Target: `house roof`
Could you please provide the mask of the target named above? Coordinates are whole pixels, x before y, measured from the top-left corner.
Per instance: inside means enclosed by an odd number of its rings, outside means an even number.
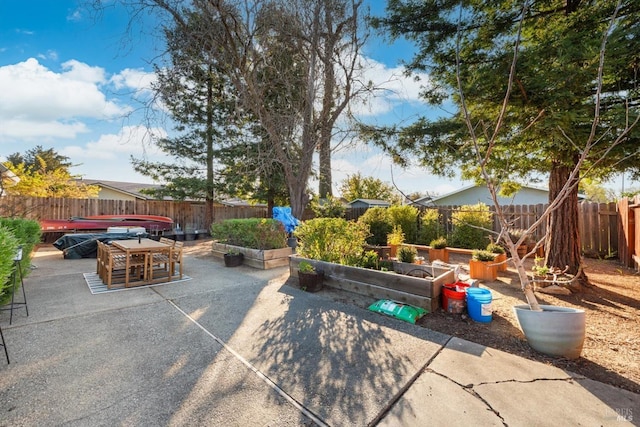
[[[241,206],[245,206],[250,207],[248,206],[259,207],[264,207],[268,206],[265,204],[255,203],[257,204],[252,204],[247,201],[243,199],[237,198],[229,198],[231,199],[227,199],[220,201],[221,204],[227,206],[234,207]]]
[[[21,179],[17,176],[10,170],[1,163],[0,164],[0,175],[5,178],[7,178],[15,183],[18,183]]]
[[[431,196],[426,196],[415,200],[414,203],[431,202],[435,202],[442,199],[447,198],[453,195],[464,192],[470,189],[477,187],[484,187],[480,185],[468,185],[461,188],[445,194],[433,197]],[[520,187],[523,189],[529,189],[548,193],[548,188],[545,188],[523,185]],[[579,199],[585,199],[586,197],[580,193],[578,196]]]
[[[162,185],[125,182],[103,180],[85,179],[80,179],[79,182],[88,185],[95,185],[135,197],[139,199],[148,200],[153,200],[153,197],[140,192],[146,189],[157,189],[162,188]]]
[[[350,204],[348,205],[352,205],[357,202],[361,202],[366,204],[370,206],[382,206],[386,207],[390,206],[390,203],[386,201],[377,199],[356,199],[348,203]]]

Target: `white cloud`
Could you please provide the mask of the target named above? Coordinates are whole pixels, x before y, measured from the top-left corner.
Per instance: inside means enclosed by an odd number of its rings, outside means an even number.
[[[87,131],[80,118],[109,119],[123,115],[131,109],[107,99],[99,86],[106,82],[104,69],[91,66],[74,60],[63,63],[63,72],[57,73],[43,66],[34,57],[23,62],[0,67],[0,120],[3,124],[0,134],[0,142],[3,136],[11,136],[13,140],[36,137],[62,137],[73,138],[80,132]]]
[[[47,121],[35,122],[27,120],[15,119],[3,120],[0,129],[0,142],[4,139],[18,140],[20,139],[29,140],[42,139],[49,140],[55,138],[62,138],[69,139],[74,138],[81,133],[85,133],[89,131],[87,127],[84,123],[73,121],[63,123],[58,121]]]
[[[415,76],[408,77],[405,73],[406,69],[402,66],[394,67],[388,67],[384,64],[369,58],[363,58],[362,61],[365,66],[365,71],[363,77],[366,81],[371,81],[375,90],[363,103],[353,105],[352,109],[357,116],[374,116],[383,114],[388,112],[398,105],[405,103],[423,103],[419,95],[422,86],[428,84],[429,80],[427,73],[421,73],[417,74],[420,80],[416,80]]]
[[[151,144],[152,138],[165,137],[167,133],[162,129],[157,128],[151,129],[142,126],[125,126],[116,134],[111,134],[101,135],[97,141],[92,141],[88,142],[83,146],[67,146],[59,152],[73,159],[103,159],[107,160],[127,158],[131,155],[138,157],[145,155],[150,155],[152,156],[160,154],[156,146]]]
[[[111,81],[117,90],[126,89],[133,89],[136,91],[149,91],[152,83],[156,81],[157,78],[155,73],[145,71],[138,69],[125,69],[111,78]]]
[[[61,64],[64,71],[61,75],[65,80],[72,82],[76,82],[94,84],[103,84],[105,81],[105,70],[100,67],[92,67],[76,60],[70,60]]]
[[[43,66],[33,57],[24,62],[0,67],[0,120],[4,121],[19,120],[32,123],[36,126],[49,122],[56,122],[60,125],[67,126],[66,120],[77,121],[81,117],[104,119],[112,118],[123,114],[128,110],[107,99],[98,86],[104,82],[104,70],[75,61],[69,61],[63,64],[65,71],[57,74]],[[8,131],[17,137],[16,131]]]

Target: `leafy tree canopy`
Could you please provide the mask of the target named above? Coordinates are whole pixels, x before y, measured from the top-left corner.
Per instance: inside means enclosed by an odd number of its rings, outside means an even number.
[[[9,195],[18,195],[36,197],[90,198],[98,195],[99,187],[84,184],[75,180],[68,170],[72,165],[68,157],[60,155],[52,148],[44,150],[40,145],[30,150],[27,150],[24,154],[14,153],[10,155],[4,165],[19,178],[19,182],[13,183],[3,179],[4,188]]]
[[[359,172],[349,176],[340,183],[340,192],[343,198],[349,201],[360,199],[374,199],[383,200],[391,202],[398,201],[398,197],[394,193],[393,187],[377,178],[362,176]]]
[[[374,21],[377,26],[386,30],[391,37],[405,37],[415,42],[419,52],[406,65],[410,71],[428,71],[430,80],[424,84],[423,98],[430,104],[461,107],[459,88],[463,92],[474,131],[480,142],[490,140],[507,86],[514,50],[514,42],[521,37],[510,102],[499,136],[500,143],[491,154],[490,168],[497,177],[521,182],[534,181],[540,173],[548,173],[555,164],[571,166],[582,143],[590,133],[594,110],[595,81],[602,37],[617,3],[612,0],[590,2],[549,0],[528,2],[521,32],[519,25],[523,2],[513,0],[496,2],[475,2],[397,0],[389,2],[387,15]],[[638,114],[640,91],[638,80],[640,68],[640,2],[624,0],[607,46],[600,125],[596,130],[601,142],[585,166],[592,176],[604,179],[621,170],[627,170],[640,177],[639,129],[635,129],[625,142],[611,152],[605,152],[629,119]],[[402,163],[409,153],[421,159],[423,165],[437,175],[452,176],[456,169],[451,165],[461,165],[463,178],[479,179],[480,175],[464,118],[459,109],[455,114],[434,120],[423,118],[404,128],[368,129],[372,138],[394,155],[395,160]],[[460,71],[458,82],[457,63]]]

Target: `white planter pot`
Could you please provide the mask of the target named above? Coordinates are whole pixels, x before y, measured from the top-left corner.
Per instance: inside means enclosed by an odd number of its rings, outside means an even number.
[[[584,310],[565,307],[546,305],[540,305],[542,312],[531,311],[528,304],[514,306],[514,311],[523,332],[530,346],[538,352],[553,356],[560,356],[572,359],[579,358],[583,347],[585,335],[586,322]]]

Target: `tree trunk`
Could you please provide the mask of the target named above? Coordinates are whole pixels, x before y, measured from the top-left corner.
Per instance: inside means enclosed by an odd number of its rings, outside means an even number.
[[[551,267],[563,268],[568,267],[567,274],[578,275],[570,288],[574,291],[580,291],[586,279],[582,269],[581,243],[579,231],[578,188],[577,183],[578,177],[576,177],[569,195],[562,200],[560,206],[549,215],[547,225],[549,232],[545,243],[546,255],[545,264]],[[558,162],[553,163],[549,180],[549,201],[552,202],[557,196],[567,181],[574,166],[564,165]]]
[[[213,138],[214,126],[213,111],[214,107],[213,84],[212,76],[213,72],[213,66],[209,63],[208,70],[207,87],[206,136],[206,169],[207,167],[205,190],[206,188],[205,201],[205,221],[207,221],[207,230],[215,220],[214,215],[214,198],[215,198],[213,181],[214,177],[213,163],[214,163],[214,146]]]
[[[331,162],[331,131],[328,136],[321,134],[320,138],[319,157],[319,199],[325,199],[332,195],[332,185]]]

